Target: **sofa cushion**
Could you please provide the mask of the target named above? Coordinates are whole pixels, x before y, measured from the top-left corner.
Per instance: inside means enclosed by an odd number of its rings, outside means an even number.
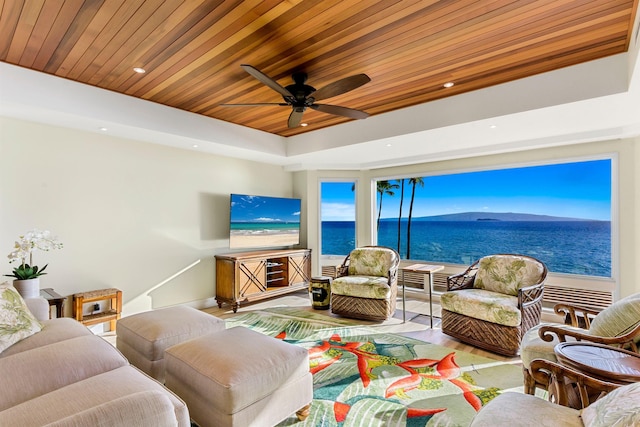
[[[624,298],[616,302],[599,313],[593,320],[589,329],[589,333],[594,336],[615,337],[626,334],[636,327],[640,322],[640,293],[638,293]]]
[[[130,427],[136,422],[144,421],[145,425],[156,427],[173,427],[178,425],[174,412],[174,406],[166,393],[156,390],[142,391],[121,397],[89,408],[47,425],[47,427],[106,426],[108,421],[108,427]]]
[[[42,326],[29,310],[21,296],[7,281],[0,285],[0,353],[14,344],[40,331]]]
[[[348,275],[362,275],[369,276],[388,277],[391,268],[394,260],[394,251],[383,248],[369,248],[365,247],[352,250],[349,257]]]
[[[478,270],[475,276],[474,283],[474,288],[487,290],[510,295],[517,296],[520,288],[534,285],[541,282],[544,272],[544,266],[540,263],[527,257],[515,255],[493,255],[481,258],[479,262]]]
[[[29,400],[0,412],[0,426],[42,426],[73,416],[90,408],[94,407],[141,392],[152,391],[158,391],[167,396],[173,405],[173,419],[177,421],[179,427],[189,427],[190,423],[188,410],[184,402],[159,383],[144,374],[131,365],[127,365],[54,390],[37,398]],[[139,417],[140,413],[130,412],[130,406],[112,408],[96,426],[109,426],[117,423],[111,420],[129,419],[131,425],[151,426],[155,424]],[[78,426],[87,424],[74,424]]]
[[[20,387],[0,387],[0,411],[68,385],[117,368],[128,365],[128,361],[108,342],[96,335],[78,337],[68,340],[47,345],[0,359],[0,379],[11,379],[13,384],[20,384]]]
[[[345,276],[334,279],[331,285],[331,293],[346,296],[353,296],[362,298],[377,299],[389,299],[391,292],[387,277],[371,276],[365,276],[359,275],[357,276]]]
[[[46,320],[41,322],[42,327],[41,331],[13,345],[0,354],[0,359],[14,354],[40,347],[50,344],[70,339],[81,336],[93,335],[93,333],[85,326],[71,318],[58,318],[56,319]]]
[[[581,415],[585,427],[626,426],[636,426],[640,425],[640,383],[634,383],[614,390],[582,410]]]
[[[446,292],[441,295],[441,307],[445,310],[481,320],[506,326],[519,326],[521,323],[521,313],[518,307],[518,301],[517,297],[491,291],[479,289],[466,289],[464,290]]]

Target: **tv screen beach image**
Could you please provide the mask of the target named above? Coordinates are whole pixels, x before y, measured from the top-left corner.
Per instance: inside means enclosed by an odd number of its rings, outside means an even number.
[[[249,248],[287,246],[299,244],[300,224],[301,199],[232,194],[230,201],[230,248]]]

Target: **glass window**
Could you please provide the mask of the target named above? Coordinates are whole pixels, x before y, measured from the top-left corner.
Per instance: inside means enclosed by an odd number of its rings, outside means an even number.
[[[611,277],[611,204],[612,172],[611,159],[598,160],[417,177],[377,181],[377,204],[379,221],[377,239],[378,244],[396,248],[404,259],[468,265],[483,256],[496,253],[517,253],[532,256],[543,261],[551,272],[606,277]]]
[[[356,247],[355,204],[355,182],[322,182],[321,185],[321,255],[347,255]]]

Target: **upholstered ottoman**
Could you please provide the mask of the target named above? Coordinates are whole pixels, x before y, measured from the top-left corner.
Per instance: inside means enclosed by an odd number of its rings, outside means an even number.
[[[188,306],[175,306],[141,313],[119,319],[117,323],[117,329],[116,346],[132,364],[160,382],[164,382],[164,354],[166,349],[171,346],[212,332],[225,330],[225,321]]]
[[[301,421],[308,416],[313,390],[312,377],[309,371],[308,353],[306,349],[296,346],[242,327],[235,327],[190,340],[167,349],[165,354],[166,366],[166,376],[165,385],[184,400],[192,418],[200,427],[246,426],[273,426],[295,413]]]

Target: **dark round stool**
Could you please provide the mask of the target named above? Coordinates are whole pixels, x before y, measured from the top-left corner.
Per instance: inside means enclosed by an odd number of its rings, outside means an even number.
[[[325,310],[330,308],[331,285],[332,277],[322,276],[320,277],[313,277],[310,282],[309,289],[311,298],[312,308],[320,310]]]

